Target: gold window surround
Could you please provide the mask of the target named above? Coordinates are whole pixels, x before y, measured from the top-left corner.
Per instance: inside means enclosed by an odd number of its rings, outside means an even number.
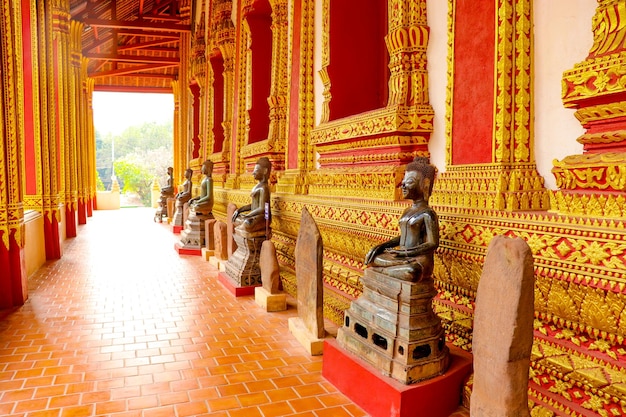
[[[278,176],[278,172],[284,171],[285,159],[286,125],[288,81],[287,61],[288,57],[287,45],[288,41],[288,0],[268,0],[270,8],[271,54],[269,58],[270,88],[269,95],[266,99],[268,104],[268,138],[250,144],[248,135],[249,121],[248,108],[252,95],[252,87],[251,83],[253,68],[248,45],[252,41],[250,28],[245,17],[255,8],[255,0],[244,0],[241,6],[240,43],[238,52],[240,65],[238,108],[237,137],[237,151],[235,165],[235,172],[230,174],[226,179],[225,187],[232,188],[251,189],[256,182],[252,176],[252,168],[259,157],[268,156],[272,163],[272,172],[270,180],[270,187],[274,191]]]
[[[434,112],[428,100],[428,82],[426,68],[426,51],[428,43],[428,32],[425,0],[413,0],[409,1],[391,0],[387,1],[388,17],[388,30],[385,41],[389,55],[388,103],[385,107],[329,122],[329,104],[332,99],[332,84],[327,69],[330,62],[330,32],[329,0],[323,0],[322,67],[319,74],[324,84],[322,116],[320,124],[312,129],[310,135],[310,144],[318,155],[320,167],[316,170],[311,169],[307,175],[308,193],[335,196],[347,195],[361,197],[397,200],[400,196],[399,184],[403,173],[403,166],[417,155],[428,156],[427,146],[433,127]],[[368,177],[367,187],[363,187],[364,176]]]
[[[216,187],[225,187],[230,170],[230,164],[232,136],[234,98],[234,70],[235,48],[235,30],[232,19],[232,0],[217,0],[212,5],[208,18],[211,28],[207,33],[208,38],[206,42],[208,51],[219,51],[223,61],[223,97],[216,97],[212,90],[207,109],[209,123],[207,129],[208,133],[207,156],[214,164],[213,176]],[[223,116],[222,125],[224,137],[221,152],[215,152],[215,138],[213,134],[213,125],[215,108],[213,101],[219,99],[223,100]],[[212,66],[209,66],[209,76],[208,85],[212,86],[215,78]]]

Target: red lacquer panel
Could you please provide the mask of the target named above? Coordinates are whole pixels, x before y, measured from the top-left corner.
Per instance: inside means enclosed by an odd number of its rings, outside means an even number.
[[[495,26],[495,1],[458,0],[457,3],[454,38],[454,78],[452,132],[452,165],[492,163],[493,121],[494,106]]]

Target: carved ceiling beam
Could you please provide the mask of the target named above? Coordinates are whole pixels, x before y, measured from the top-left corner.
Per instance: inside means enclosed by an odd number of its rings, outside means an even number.
[[[118,51],[143,49],[141,50],[150,50],[153,48],[155,48],[151,50],[158,50],[156,47],[163,45],[170,44],[177,41],[178,39],[174,40],[170,39],[166,39],[162,40],[158,40],[142,42],[130,43],[118,46]],[[172,48],[163,48],[168,50]],[[175,51],[179,51],[176,48]]]
[[[89,53],[84,55],[87,58],[94,60],[101,60],[122,62],[143,63],[171,64],[179,64],[180,61],[179,58],[162,57],[142,56],[129,55],[117,54],[107,54]]]
[[[177,32],[190,32],[190,26],[186,25],[167,23],[139,21],[130,21],[112,20],[87,18],[82,21],[86,26],[97,27],[103,27],[115,29],[137,29],[154,31]]]
[[[136,66],[120,69],[91,73],[90,72],[89,77],[94,78],[102,77],[119,76],[127,76],[131,74],[137,73],[141,73],[143,71],[163,69],[165,68],[178,66],[176,64],[163,64],[161,65],[142,65]],[[145,73],[141,75],[145,75]]]

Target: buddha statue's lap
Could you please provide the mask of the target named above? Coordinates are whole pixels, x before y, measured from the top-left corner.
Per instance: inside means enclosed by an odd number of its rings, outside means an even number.
[[[417,282],[431,277],[433,269],[433,254],[425,254],[409,258],[403,257],[398,257],[388,253],[384,253],[380,255],[371,263],[369,268],[379,273],[387,276],[405,281]]]

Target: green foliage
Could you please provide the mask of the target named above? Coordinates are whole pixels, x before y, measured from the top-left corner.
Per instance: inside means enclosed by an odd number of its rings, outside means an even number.
[[[161,124],[152,122],[130,127],[123,131],[121,135],[114,136],[110,133],[105,136],[96,131],[96,164],[99,171],[105,172],[104,177],[106,182],[111,173],[110,167],[114,165],[115,173],[123,187],[122,192],[137,194],[144,205],[150,206],[152,179],[163,177],[171,163],[173,152],[173,126],[172,121]],[[114,164],[110,162],[114,159]]]
[[[135,158],[126,157],[126,158],[115,161],[114,166],[116,176],[120,179],[123,184],[122,193],[134,193],[138,195],[144,205],[150,206],[152,177],[146,168],[142,166],[140,161],[132,160]]]

